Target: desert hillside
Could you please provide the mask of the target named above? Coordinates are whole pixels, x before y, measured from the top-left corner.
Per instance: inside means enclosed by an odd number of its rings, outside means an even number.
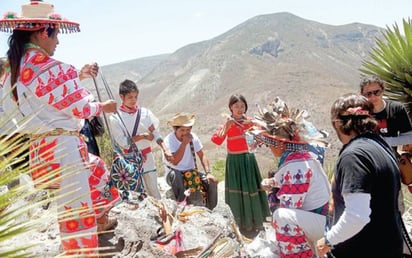
[[[227,104],[230,94],[242,93],[249,102],[248,116],[252,116],[257,113],[256,104],[265,105],[278,95],[292,107],[308,110],[312,121],[318,128],[325,129],[330,132],[331,147],[327,150],[327,160],[334,160],[340,145],[330,125],[329,116],[330,105],[335,98],[343,93],[358,91],[358,84],[360,77],[359,68],[373,46],[376,38],[381,36],[381,28],[369,25],[354,23],[341,26],[333,26],[303,19],[290,13],[276,13],[252,18],[217,37],[185,46],[170,54],[131,60],[101,68],[112,89],[113,94],[117,95],[118,83],[127,78],[137,81],[140,89],[139,104],[151,109],[161,120],[162,131],[165,135],[170,130],[166,125],[167,119],[177,112],[194,112],[198,118],[193,130],[203,139],[208,154],[211,160],[224,159],[224,147],[214,146],[209,140],[212,133],[223,121],[222,113],[229,113]],[[264,169],[273,165],[273,158],[265,148],[258,151],[260,162]]]

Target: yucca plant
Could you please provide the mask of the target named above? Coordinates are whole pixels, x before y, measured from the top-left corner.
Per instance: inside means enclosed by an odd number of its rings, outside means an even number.
[[[29,174],[29,170],[26,164],[22,163],[21,165],[12,167],[11,165],[18,163],[20,156],[28,147],[27,143],[21,135],[13,137],[6,137],[0,140],[0,152],[1,158],[0,165],[1,169],[0,174],[0,185],[2,188],[2,193],[0,196],[0,257],[31,257],[29,249],[35,244],[20,242],[19,246],[10,244],[13,239],[18,240],[18,237],[28,233],[36,228],[35,226],[39,221],[29,219],[24,220],[24,218],[32,210],[45,204],[46,200],[35,202],[25,201],[30,199],[29,196],[35,196],[40,193],[41,189],[29,189],[28,185],[11,184],[19,181],[20,176]]]
[[[35,253],[32,247],[39,245],[47,245],[49,241],[43,239],[23,241],[25,235],[35,235],[46,221],[54,220],[48,215],[56,213],[56,220],[58,215],[57,211],[47,212],[39,212],[51,202],[55,202],[60,198],[67,198],[67,196],[74,196],[69,201],[79,198],[78,194],[73,195],[73,192],[63,188],[58,192],[54,192],[54,194],[47,194],[47,198],[44,198],[44,194],[51,190],[46,189],[48,185],[33,187],[37,182],[30,182],[27,184],[18,184],[20,178],[30,178],[31,171],[27,163],[21,162],[21,158],[28,150],[29,142],[25,136],[14,132],[6,132],[2,131],[5,135],[0,136],[0,257],[37,257],[40,255]],[[56,178],[50,180],[48,184],[52,184],[59,180],[55,175],[59,174],[60,178],[74,175],[78,171],[72,166],[66,166],[51,172],[37,180],[41,182],[45,179]],[[4,129],[7,122],[5,118],[0,116],[0,128]],[[76,210],[71,210],[64,213],[65,217],[71,218],[71,212]],[[61,257],[70,257],[63,255],[59,255],[57,249],[55,254]],[[62,153],[57,156],[62,157],[67,154]]]
[[[359,70],[365,75],[376,75],[388,83],[385,86],[385,96],[393,100],[403,103],[412,118],[412,19],[403,19],[403,32],[396,23],[391,28],[387,26],[387,28],[383,33],[383,39],[376,39],[377,46],[371,49],[369,60],[363,61],[363,67]],[[404,188],[404,199],[406,208],[409,209],[412,207],[412,195]],[[410,224],[412,220],[412,216],[408,213],[404,213],[408,216],[407,220]]]
[[[404,104],[410,114],[412,111],[412,20],[410,19],[403,19],[403,32],[396,23],[390,29],[389,25],[383,33],[383,39],[376,39],[377,46],[372,49],[368,58],[369,59],[363,61],[360,71],[365,75],[376,75],[388,83],[385,88],[385,95],[390,99],[398,101]]]

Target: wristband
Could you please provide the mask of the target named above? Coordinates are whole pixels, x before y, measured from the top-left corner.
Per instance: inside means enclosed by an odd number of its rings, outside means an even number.
[[[333,249],[333,245],[331,244],[327,238],[326,232],[325,231],[324,237],[325,241],[325,245],[332,249]]]

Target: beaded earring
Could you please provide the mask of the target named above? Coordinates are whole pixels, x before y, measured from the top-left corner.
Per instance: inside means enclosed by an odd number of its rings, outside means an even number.
[[[46,39],[48,37],[48,33],[46,28],[40,35],[41,40],[42,39]]]

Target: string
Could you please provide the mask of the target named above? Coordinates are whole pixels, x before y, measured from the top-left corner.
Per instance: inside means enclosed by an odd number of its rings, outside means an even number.
[[[104,123],[105,121],[106,128],[108,128],[108,132],[110,137],[112,146],[115,147],[117,146],[121,152],[124,153],[122,152],[120,147],[118,147],[110,128],[107,117],[107,113],[103,113]],[[114,99],[113,93],[112,92],[105,78],[101,72],[99,70],[99,75],[102,80],[105,90],[109,98],[110,99]],[[127,136],[131,143],[131,145],[135,144],[132,138],[132,137],[128,131],[126,126],[120,114],[119,114],[117,108],[114,114],[116,114],[123,126],[127,135]],[[99,102],[103,102],[102,98],[101,93],[99,90],[97,82],[95,77],[93,77],[93,80]],[[137,150],[137,145],[136,148]]]

